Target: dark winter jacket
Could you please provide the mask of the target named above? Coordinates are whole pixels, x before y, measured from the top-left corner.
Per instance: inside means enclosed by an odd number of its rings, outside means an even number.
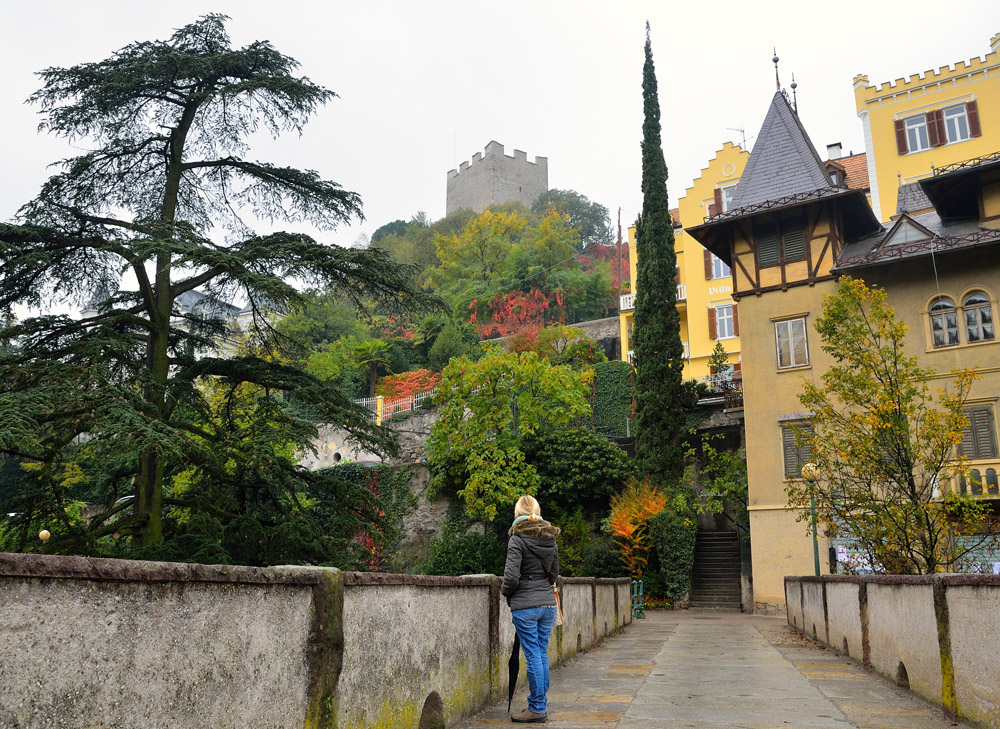
[[[511,610],[516,610],[544,606],[555,606],[555,598],[539,556],[554,578],[558,576],[559,563],[556,539],[561,530],[543,520],[536,521],[524,520],[511,527],[504,573],[500,591],[506,597]]]

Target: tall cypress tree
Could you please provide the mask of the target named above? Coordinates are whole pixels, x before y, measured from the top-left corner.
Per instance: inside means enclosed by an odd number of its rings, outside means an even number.
[[[676,307],[677,289],[675,278],[677,271],[672,219],[670,215],[666,185],[667,171],[661,144],[660,110],[651,46],[649,25],[647,21],[643,78],[644,117],[642,148],[642,179],[643,207],[637,226],[637,282],[634,345],[636,368],[635,384],[637,401],[636,456],[640,471],[664,486],[674,483],[681,476],[683,454],[684,398],[682,385],[683,349],[680,337],[680,318]]]

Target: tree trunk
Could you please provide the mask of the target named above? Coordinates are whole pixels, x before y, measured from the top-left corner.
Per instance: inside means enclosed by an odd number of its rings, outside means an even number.
[[[151,382],[145,393],[146,402],[155,410],[158,421],[167,422],[168,412],[164,387],[169,377],[169,352],[168,348],[173,298],[171,283],[171,257],[168,253],[157,256],[152,298],[147,304],[152,327],[147,344],[147,361]],[[158,447],[154,445],[144,450],[140,457],[139,474],[136,483],[135,515],[146,519],[140,525],[136,540],[138,547],[158,546],[163,540],[162,509],[162,491],[164,471],[164,458]],[[169,152],[163,200],[160,217],[163,222],[171,223],[175,221],[179,190],[182,174],[183,152],[186,136],[199,106],[199,102],[191,102],[185,108],[167,143]]]
[[[145,392],[145,399],[156,410],[158,419],[165,422],[168,416],[164,389],[169,373],[169,357],[168,346],[172,300],[170,288],[170,256],[164,255],[157,258],[155,294],[155,308],[151,314],[152,329],[147,346],[147,363],[152,381]],[[136,539],[139,546],[156,546],[162,542],[162,490],[164,470],[163,455],[155,445],[146,449],[140,456],[139,473],[136,484],[136,503],[135,514],[146,518]]]

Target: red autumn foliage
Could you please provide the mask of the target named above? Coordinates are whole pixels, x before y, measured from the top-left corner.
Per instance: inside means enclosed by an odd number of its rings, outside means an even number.
[[[622,255],[618,257],[616,246],[609,246],[599,245],[590,247],[585,253],[575,255],[581,264],[584,271],[591,274],[596,268],[597,264],[603,261],[608,261],[610,265],[610,271],[612,279],[612,292],[616,297],[620,280],[623,293],[629,293],[631,283],[628,244],[622,244]]]
[[[414,338],[414,331],[406,328],[406,326],[402,319],[395,314],[391,314],[386,325],[382,330],[384,335],[389,338],[408,340],[412,341]]]
[[[355,535],[354,540],[368,551],[371,556],[366,563],[369,570],[374,571],[381,571],[383,559],[383,549],[384,545],[381,539],[376,540],[375,536],[370,533],[358,531]],[[378,486],[378,469],[372,469],[372,476],[366,487],[376,498],[381,496]],[[385,515],[383,509],[376,509],[377,516],[381,518]],[[377,529],[378,536],[383,537],[381,529]]]
[[[416,394],[436,388],[440,381],[441,375],[428,369],[421,369],[412,372],[408,372],[384,377],[379,380],[376,387],[376,393],[383,396],[387,402],[410,397]]]
[[[538,340],[539,333],[542,327],[537,324],[531,324],[523,327],[508,337],[506,341],[506,347],[508,352],[518,353],[530,351],[537,351],[539,347]]]
[[[493,315],[490,323],[478,325],[480,337],[484,339],[499,336],[507,336],[529,324],[541,326],[545,324],[545,314],[549,307],[549,297],[541,291],[536,289],[527,294],[519,291],[512,291],[505,295],[498,295],[494,297],[489,306]]]

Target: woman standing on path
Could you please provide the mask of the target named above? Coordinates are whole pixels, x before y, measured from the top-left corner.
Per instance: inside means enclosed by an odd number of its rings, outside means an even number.
[[[561,530],[542,519],[538,502],[529,494],[520,498],[515,506],[515,518],[511,527],[504,574],[500,589],[512,611],[513,622],[525,656],[529,689],[528,708],[510,718],[517,723],[541,723],[547,720],[547,692],[549,684],[549,666],[547,652],[549,637],[556,614],[556,598],[547,575],[557,576],[559,563],[556,539]]]

